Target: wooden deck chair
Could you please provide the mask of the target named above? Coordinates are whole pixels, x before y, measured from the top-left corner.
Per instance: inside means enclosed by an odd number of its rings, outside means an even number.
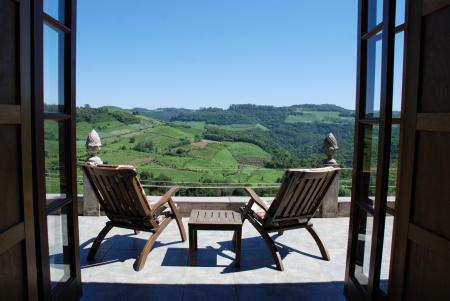
[[[280,255],[269,233],[274,232],[278,232],[281,236],[285,230],[304,228],[311,234],[318,246],[324,260],[330,260],[329,254],[314,229],[310,219],[314,216],[331,184],[339,172],[340,168],[330,167],[313,169],[290,169],[286,171],[283,182],[274,201],[269,205],[257,195],[253,189],[249,188],[244,188],[251,198],[245,207],[241,208],[243,220],[248,219],[261,235],[265,241],[271,252],[278,269],[283,271],[284,269]]]
[[[155,241],[161,233],[174,218],[177,222],[182,241],[186,241],[186,233],[177,208],[171,197],[179,190],[179,187],[173,187],[155,204],[150,206],[148,202],[144,191],[137,177],[136,169],[132,166],[118,165],[98,165],[87,163],[81,166],[94,190],[97,197],[102,208],[109,219],[105,226],[98,235],[93,244],[88,255],[88,260],[94,260],[97,251],[102,241],[109,231],[114,227],[126,228],[134,230],[136,235],[140,231],[152,232],[153,233],[146,242],[139,256],[134,263],[134,269],[139,272],[143,267],[147,257]]]

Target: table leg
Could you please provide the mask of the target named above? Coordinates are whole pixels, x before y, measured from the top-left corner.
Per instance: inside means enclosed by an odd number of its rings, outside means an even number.
[[[196,258],[194,257],[196,256],[195,251],[195,242],[194,244],[195,234],[197,232],[190,227],[189,228],[189,264],[191,265],[195,265]]]
[[[194,239],[194,249],[197,250],[198,248],[198,239],[197,230],[195,230],[193,231]]]
[[[236,237],[235,242],[235,267],[240,267],[241,246],[241,240],[242,232],[242,228],[240,228],[234,232]]]

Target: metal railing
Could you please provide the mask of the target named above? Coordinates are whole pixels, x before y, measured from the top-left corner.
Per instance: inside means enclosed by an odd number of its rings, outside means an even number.
[[[140,179],[142,186],[147,190],[166,189],[175,185],[179,186],[183,190],[209,190],[226,191],[239,190],[249,186],[259,190],[267,190],[272,191],[280,187],[281,182],[224,182],[211,182],[189,181],[178,181],[151,179]],[[235,171],[237,172],[245,170],[242,168],[191,168],[167,167],[154,167],[152,170],[166,170],[206,172],[217,171]],[[347,177],[340,179],[340,190],[348,192],[344,195],[347,195],[351,191],[352,185],[351,172],[353,168],[342,168],[343,171],[347,171]],[[60,180],[58,172],[47,171],[46,176],[46,180],[50,187],[57,187]],[[251,170],[259,171],[264,170],[278,171],[281,173],[286,169],[252,168],[244,167],[246,171]],[[81,171],[78,172],[77,179],[79,190],[82,189],[83,177]],[[392,179],[390,184],[388,187],[394,190],[396,186],[395,179]],[[370,185],[369,188],[375,188],[375,185]],[[52,193],[57,191],[48,191]],[[375,169],[373,169],[375,175]]]

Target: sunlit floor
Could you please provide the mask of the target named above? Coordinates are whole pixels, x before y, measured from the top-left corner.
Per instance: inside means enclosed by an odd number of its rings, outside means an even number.
[[[342,293],[345,267],[348,226],[348,218],[324,218],[312,219],[316,229],[329,251],[332,261],[323,261],[315,242],[305,229],[287,231],[276,239],[286,271],[281,272],[276,269],[265,243],[250,223],[246,222],[243,227],[241,269],[233,268],[234,253],[230,251],[232,232],[222,231],[200,231],[198,235],[199,243],[196,266],[188,266],[188,242],[181,242],[176,223],[172,222],[159,238],[147,259],[145,267],[139,272],[133,271],[133,263],[149,235],[142,232],[136,236],[131,230],[114,228],[107,236],[97,254],[95,262],[87,262],[86,257],[92,242],[107,220],[107,217],[80,217],[79,222],[83,300],[104,300],[108,299],[125,300],[248,300],[252,298],[256,300],[345,300]],[[186,230],[188,220],[184,219]]]

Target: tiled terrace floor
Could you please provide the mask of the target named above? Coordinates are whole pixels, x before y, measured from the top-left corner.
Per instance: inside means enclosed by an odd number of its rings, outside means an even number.
[[[348,224],[348,218],[323,218],[313,219],[316,230],[329,250],[331,258],[329,262],[321,260],[319,251],[312,237],[303,229],[287,231],[284,235],[276,238],[276,242],[280,250],[285,268],[284,273],[276,270],[269,252],[263,240],[249,222],[245,222],[243,229],[241,268],[236,270],[232,265],[234,253],[230,251],[232,232],[218,231],[200,231],[198,235],[199,249],[197,255],[197,267],[188,266],[188,242],[181,242],[176,223],[172,222],[159,238],[147,259],[145,267],[139,272],[133,271],[133,263],[149,234],[141,232],[138,236],[129,230],[115,228],[108,234],[99,251],[95,262],[87,262],[86,257],[92,242],[107,220],[105,217],[86,217],[80,216],[79,221],[82,278],[83,284],[83,300],[256,300],[346,300],[342,294],[346,255]],[[183,219],[187,231],[187,219]]]

